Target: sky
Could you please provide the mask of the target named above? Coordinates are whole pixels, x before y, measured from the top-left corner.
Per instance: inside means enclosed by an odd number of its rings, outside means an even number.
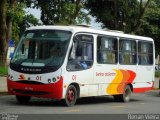
[[[38,9],[27,8],[26,11],[28,14],[32,14],[38,19],[40,19],[40,15],[41,11]],[[100,29],[101,29],[101,23],[98,23],[96,22],[94,17],[91,17],[91,28]]]

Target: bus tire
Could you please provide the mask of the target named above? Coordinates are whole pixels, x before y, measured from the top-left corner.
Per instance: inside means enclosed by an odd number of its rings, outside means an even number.
[[[22,96],[16,95],[16,97],[17,101],[21,104],[25,104],[29,103],[29,102],[31,98],[30,96]]]
[[[77,97],[77,90],[75,86],[74,85],[70,85],[67,89],[64,102],[66,106],[70,107],[75,105],[78,95]]]
[[[131,87],[128,85],[127,85],[124,90],[124,93],[119,95],[114,95],[114,100],[118,102],[129,102],[131,98],[132,90],[131,92]]]

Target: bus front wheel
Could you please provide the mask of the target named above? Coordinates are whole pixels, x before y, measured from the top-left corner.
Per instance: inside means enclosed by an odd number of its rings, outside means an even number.
[[[127,85],[124,90],[124,93],[119,95],[114,95],[114,99],[115,101],[124,102],[129,102],[131,98],[131,95],[132,91],[130,86],[128,85]]]
[[[74,85],[70,85],[67,90],[66,93],[65,97],[65,101],[64,101],[66,106],[70,107],[75,105],[77,98],[77,90]]]
[[[31,98],[30,96],[22,96],[16,95],[16,97],[17,101],[21,104],[25,104],[29,103],[29,102]]]

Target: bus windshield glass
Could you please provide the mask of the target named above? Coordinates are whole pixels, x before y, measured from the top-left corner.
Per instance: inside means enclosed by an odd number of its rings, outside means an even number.
[[[70,31],[58,30],[29,30],[27,31],[26,31],[19,44],[11,61],[11,65],[12,64],[20,66],[40,67],[45,67],[49,66],[52,67],[52,66],[59,67],[61,66],[64,60],[69,42],[72,34]]]

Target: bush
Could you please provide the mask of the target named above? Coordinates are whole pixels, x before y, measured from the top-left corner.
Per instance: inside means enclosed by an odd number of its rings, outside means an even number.
[[[160,71],[156,71],[155,73],[155,77],[160,77]]]
[[[8,67],[6,66],[0,66],[0,75],[7,75],[8,71]]]

